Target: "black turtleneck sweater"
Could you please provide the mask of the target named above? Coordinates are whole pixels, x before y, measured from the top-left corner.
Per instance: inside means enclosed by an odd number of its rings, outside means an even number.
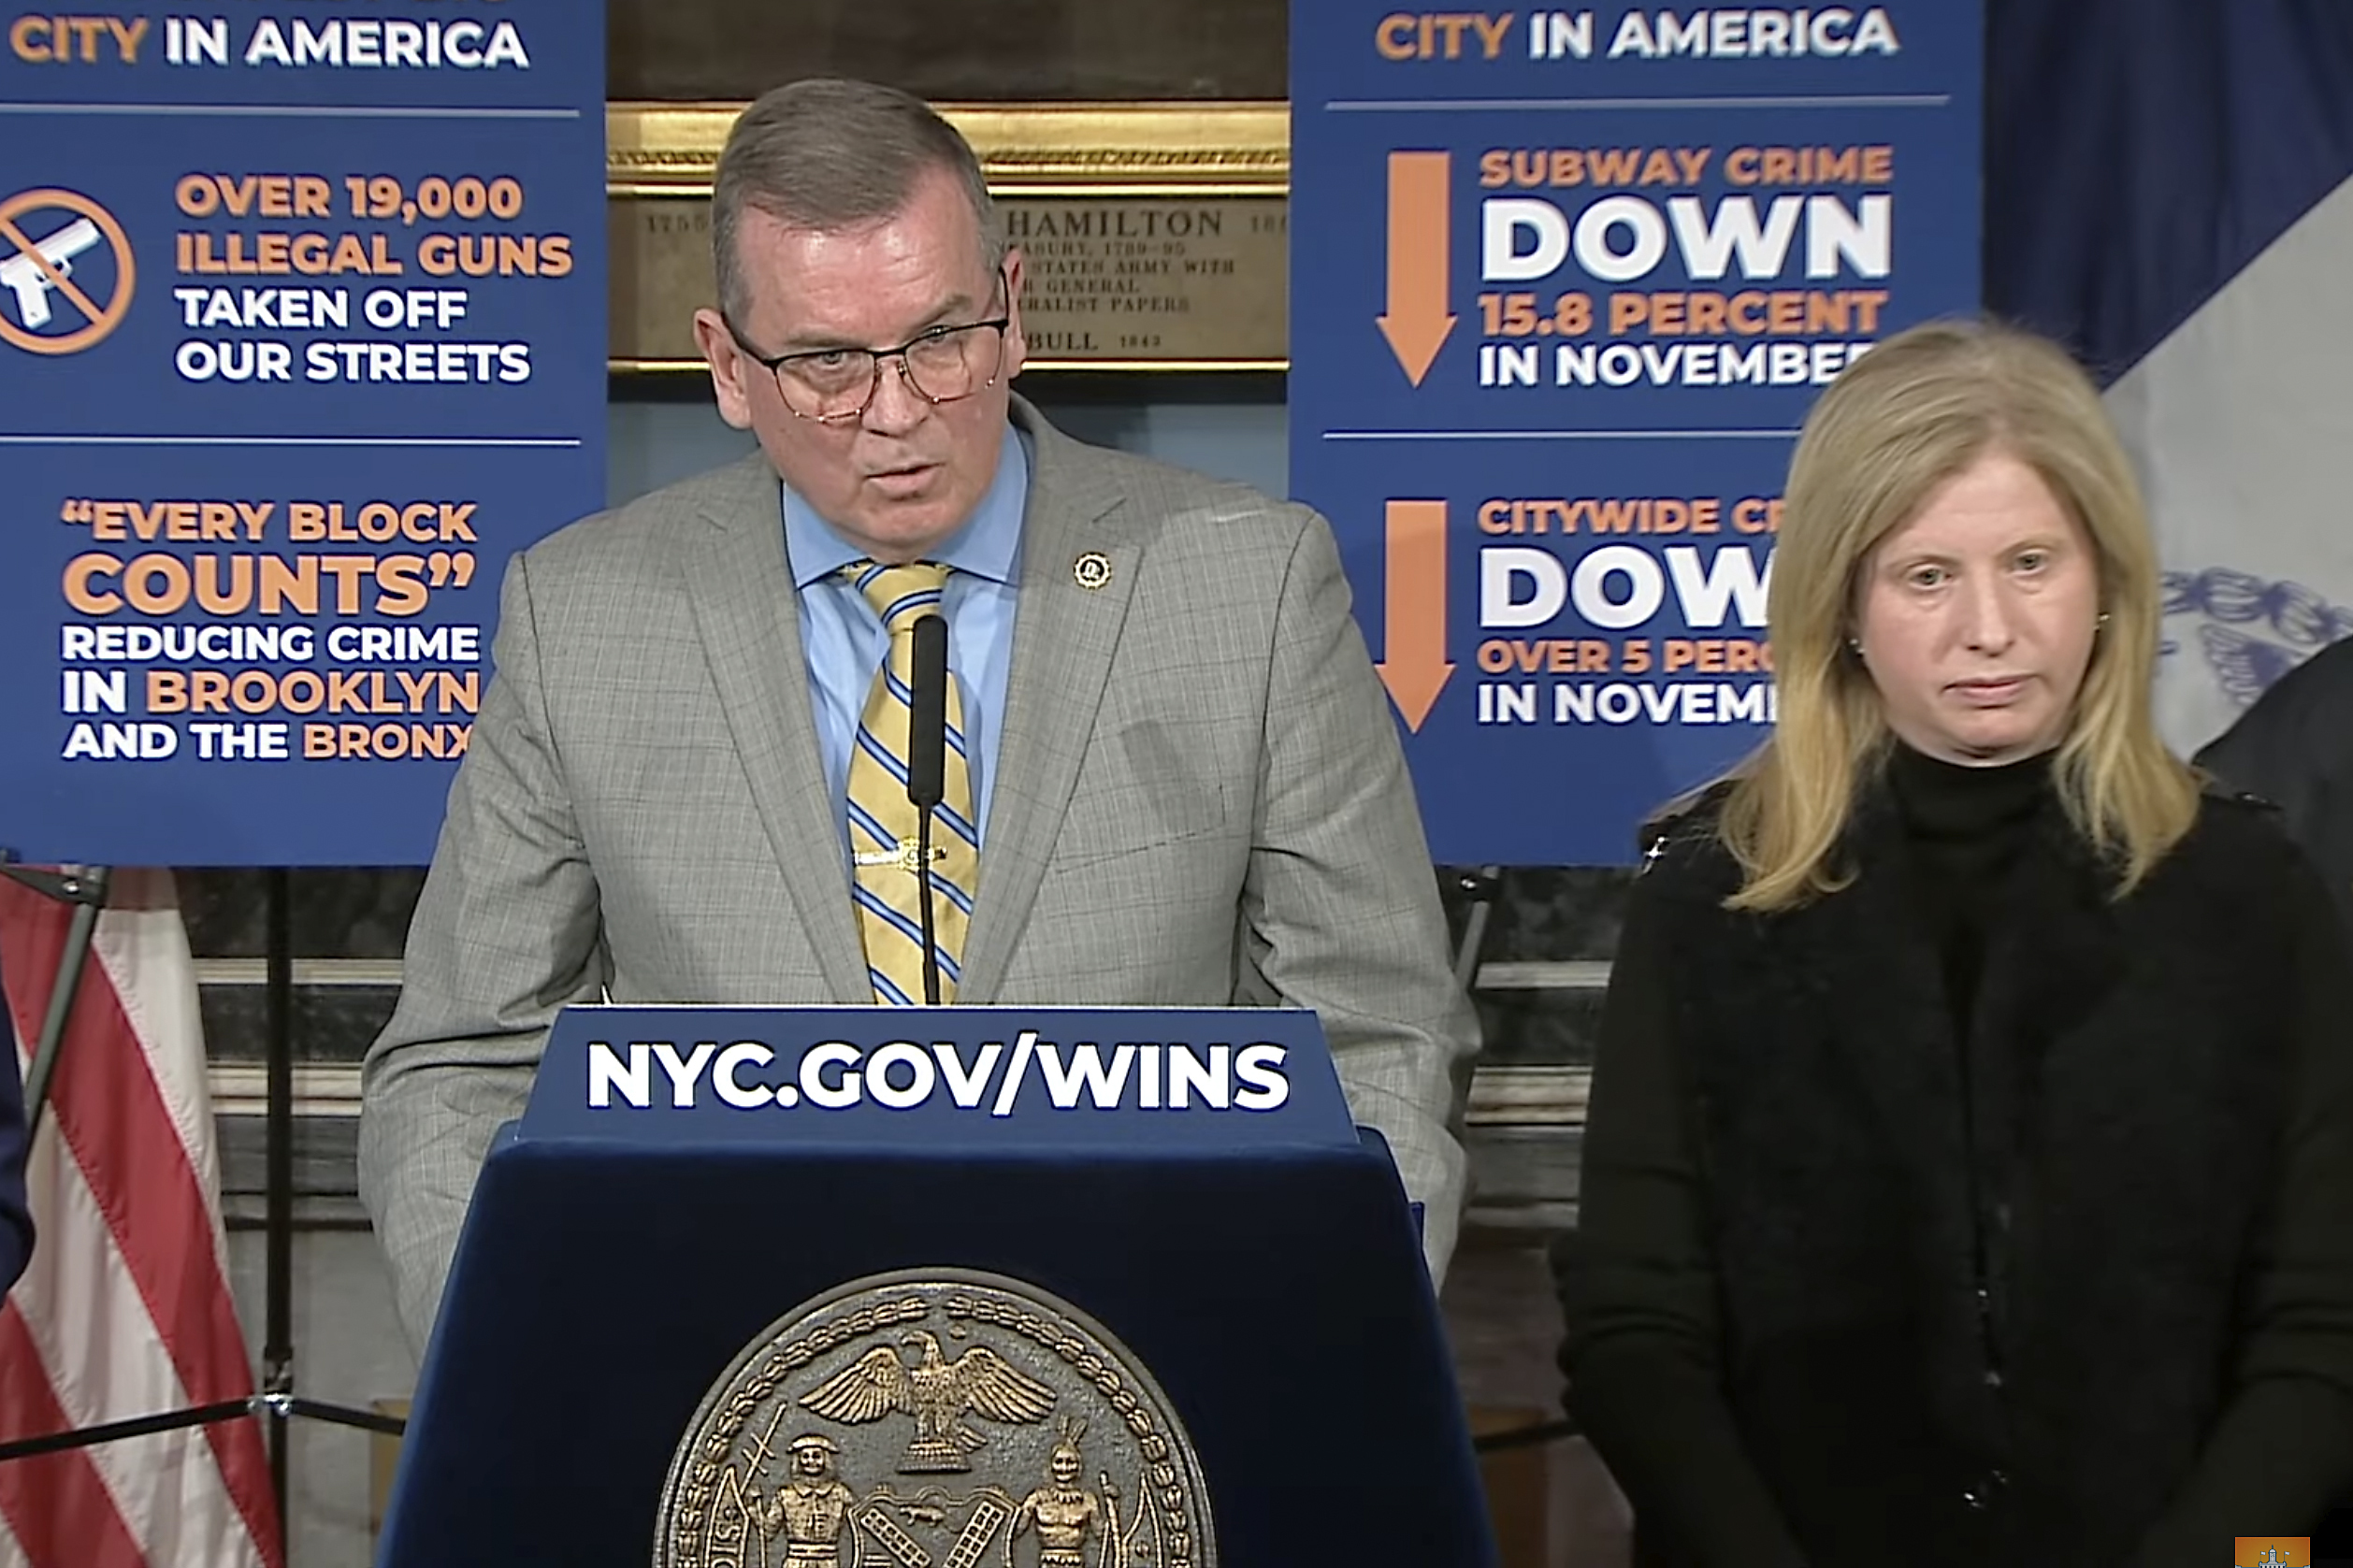
[[[1937,759],[1899,744],[1888,760],[1887,775],[1912,855],[1911,898],[1940,953],[1947,1000],[1955,1019],[1956,1038],[1966,1044],[1986,944],[2004,885],[2030,841],[2036,821],[2046,804],[2057,807],[2050,789],[2050,753],[1999,766],[1965,766]]]

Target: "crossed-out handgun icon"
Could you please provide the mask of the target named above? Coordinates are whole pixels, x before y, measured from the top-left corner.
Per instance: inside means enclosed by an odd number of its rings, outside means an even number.
[[[51,319],[49,293],[72,275],[72,259],[98,244],[102,237],[94,222],[85,218],[76,220],[36,244],[34,251],[23,252],[0,264],[0,285],[14,294],[20,324],[28,330],[45,327]]]
[[[35,352],[51,354],[78,352],[111,333],[126,312],[135,279],[130,245],[119,223],[96,202],[71,191],[51,189],[25,192],[0,201],[0,338]],[[102,304],[75,283],[75,260],[93,251],[113,255],[115,279],[111,297]],[[60,294],[86,319],[79,327],[61,333],[46,332],[55,316]],[[20,223],[22,214],[43,214],[44,222]],[[75,215],[61,223],[55,215],[59,210]],[[43,236],[33,238],[27,228]]]

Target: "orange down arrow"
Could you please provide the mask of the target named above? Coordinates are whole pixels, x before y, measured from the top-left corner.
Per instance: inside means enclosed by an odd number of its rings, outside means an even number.
[[[1388,160],[1388,234],[1386,312],[1377,320],[1411,384],[1420,385],[1457,320],[1447,311],[1449,285],[1449,199],[1450,154],[1443,151],[1392,151]]]
[[[1446,551],[1447,508],[1445,501],[1391,500],[1386,503],[1385,660],[1377,668],[1409,730],[1418,731],[1455,668],[1446,660]]]

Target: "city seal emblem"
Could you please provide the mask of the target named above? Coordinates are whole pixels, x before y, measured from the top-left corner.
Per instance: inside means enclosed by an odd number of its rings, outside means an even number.
[[[1163,1392],[1135,1357],[1090,1316],[1044,1290],[1003,1275],[932,1268],[869,1276],[839,1286],[792,1310],[746,1345],[706,1395],[675,1452],[661,1495],[654,1561],[658,1568],[1216,1568],[1215,1532],[1198,1459]]]

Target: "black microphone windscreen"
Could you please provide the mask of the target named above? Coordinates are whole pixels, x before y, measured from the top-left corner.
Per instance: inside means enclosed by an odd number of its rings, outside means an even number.
[[[943,800],[946,720],[947,648],[948,629],[945,619],[932,613],[917,620],[913,633],[913,677],[911,682],[908,796],[918,811],[936,808]]]

